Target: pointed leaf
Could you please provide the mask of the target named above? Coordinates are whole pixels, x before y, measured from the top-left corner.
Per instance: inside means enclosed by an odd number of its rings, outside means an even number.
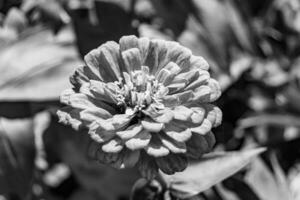
[[[241,152],[215,153],[209,154],[203,157],[199,162],[191,164],[185,171],[177,173],[173,175],[168,175],[161,173],[162,177],[166,182],[172,194],[179,198],[186,198],[191,197],[207,189],[232,175],[247,165],[253,157],[257,156],[265,150],[264,148],[255,149]]]

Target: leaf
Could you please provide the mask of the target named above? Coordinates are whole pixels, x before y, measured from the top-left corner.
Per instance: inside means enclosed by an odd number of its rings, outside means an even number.
[[[0,120],[0,194],[15,194],[21,198],[25,198],[29,194],[33,177],[34,161],[35,151],[34,144],[33,123],[31,119],[14,120],[10,120],[2,118]]]
[[[186,198],[191,197],[207,189],[232,175],[247,165],[253,157],[254,157],[266,150],[263,148],[256,149],[239,152],[218,153],[214,153],[208,154],[202,158],[199,162],[191,164],[185,171],[177,173],[173,175],[167,175],[160,173],[168,186],[172,194],[179,198]]]
[[[117,41],[124,35],[130,35],[137,34],[136,29],[132,25],[132,16],[128,10],[127,12],[127,8],[129,8],[129,0],[120,1],[118,0],[108,1],[96,0],[94,8],[96,12],[96,16],[98,19],[98,24],[94,25],[90,22],[88,12],[87,10],[77,9],[79,10],[71,10],[71,17],[73,21],[74,29],[76,34],[79,51],[82,57],[86,54],[91,50],[95,48],[108,41]]]
[[[256,159],[251,165],[251,169],[247,174],[245,179],[248,183],[253,189],[258,196],[262,199],[282,200],[283,199],[291,200],[292,199],[290,195],[289,189],[287,189],[288,184],[287,183],[284,175],[281,168],[274,157],[271,157],[271,163],[275,173],[274,175],[264,162],[260,159]]]
[[[128,197],[132,186],[139,176],[138,171],[133,168],[121,170],[117,170],[111,167],[99,163],[88,156],[89,147],[100,148],[99,144],[95,142],[91,146],[92,140],[89,136],[86,130],[76,131],[70,127],[59,123],[57,118],[53,116],[49,126],[43,135],[43,139],[47,156],[51,160],[59,160],[69,166],[76,179],[81,186],[97,196],[98,199],[112,200],[117,199],[121,196]]]
[[[278,185],[278,190],[282,195],[283,199],[289,200],[293,200],[293,198],[291,194],[291,192],[289,188],[289,184],[286,176],[284,172],[279,163],[275,153],[272,153],[271,156],[271,163],[274,171],[274,175],[277,181]]]
[[[261,113],[263,114],[258,114],[242,119],[238,121],[239,127],[239,129],[244,129],[259,126],[264,125],[268,125],[287,126],[295,126],[299,127],[300,125],[300,118],[297,116],[296,116],[289,114],[275,114]]]
[[[58,100],[61,91],[70,86],[69,85],[69,76],[73,71],[77,67],[82,63],[79,58],[74,45],[70,41],[71,36],[70,33],[71,29],[67,30],[54,38],[51,30],[39,28],[30,28],[20,36],[20,39],[7,45],[0,46],[0,101],[33,101]],[[62,39],[65,33],[67,41]]]

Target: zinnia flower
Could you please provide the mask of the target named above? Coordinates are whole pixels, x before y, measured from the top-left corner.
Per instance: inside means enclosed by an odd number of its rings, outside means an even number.
[[[143,177],[153,178],[159,169],[168,175],[183,170],[187,167],[187,157],[198,158],[204,153],[209,152],[215,141],[210,129],[221,123],[222,114],[219,108],[209,103],[218,99],[221,93],[218,82],[211,78],[208,71],[209,67],[206,61],[201,57],[192,55],[190,50],[173,41],[153,40],[146,38],[138,38],[134,36],[125,36],[120,39],[119,44],[111,41],[88,53],[85,57],[86,66],[77,69],[70,80],[74,87],[63,92],[60,101],[68,106],[58,112],[61,122],[71,125],[76,129],[83,127],[88,129],[88,134],[95,141],[90,149],[90,154],[101,163],[105,163],[117,168],[131,167],[137,165]]]

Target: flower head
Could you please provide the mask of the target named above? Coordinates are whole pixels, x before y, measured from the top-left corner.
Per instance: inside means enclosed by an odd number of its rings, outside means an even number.
[[[203,58],[192,55],[190,50],[173,41],[153,40],[146,38],[138,38],[134,36],[125,36],[120,39],[119,44],[114,42],[108,42],[93,50],[85,56],[86,66],[77,69],[70,80],[74,87],[63,92],[61,96],[61,102],[69,106],[57,112],[61,121],[72,126],[77,129],[81,127],[87,128],[91,138],[95,141],[90,149],[90,154],[99,161],[118,168],[137,166],[144,177],[153,178],[159,169],[168,174],[172,174],[185,169],[187,165],[187,157],[198,158],[209,151],[214,143],[214,137],[210,130],[221,123],[222,114],[219,108],[209,103],[216,100],[221,94],[218,82],[211,78],[208,70],[209,66]]]

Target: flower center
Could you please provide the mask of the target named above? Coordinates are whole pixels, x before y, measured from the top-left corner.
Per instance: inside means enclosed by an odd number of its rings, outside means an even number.
[[[123,74],[124,80],[120,80],[118,84],[121,90],[120,96],[127,107],[129,107],[136,111],[147,108],[151,103],[160,103],[162,97],[166,95],[169,90],[156,80],[154,76],[149,74],[149,68],[145,66],[142,66],[142,70],[131,71],[130,74],[124,71]]]

